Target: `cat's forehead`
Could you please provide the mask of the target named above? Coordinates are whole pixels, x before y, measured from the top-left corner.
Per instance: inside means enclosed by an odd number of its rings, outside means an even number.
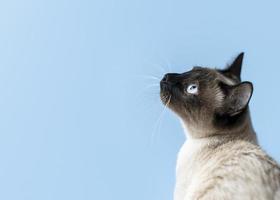
[[[189,71],[185,73],[189,75],[188,78],[190,79],[200,81],[220,81],[226,83],[230,85],[234,85],[235,83],[235,81],[234,80],[229,78],[222,74],[219,70],[205,67],[197,66],[195,66]]]
[[[210,81],[211,80],[215,80],[217,77],[218,76],[216,71],[212,69],[203,67],[195,66],[190,70],[184,73],[183,72],[183,77],[187,79],[185,80],[194,80],[201,81],[206,80]]]
[[[194,66],[190,71],[194,73],[208,74],[215,73],[215,70],[210,68],[197,66]]]

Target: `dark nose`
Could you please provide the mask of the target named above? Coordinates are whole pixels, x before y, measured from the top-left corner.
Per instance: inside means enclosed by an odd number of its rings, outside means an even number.
[[[167,75],[166,73],[161,81],[162,83],[169,84],[174,84],[178,82],[178,75],[180,74],[174,73],[167,73]]]

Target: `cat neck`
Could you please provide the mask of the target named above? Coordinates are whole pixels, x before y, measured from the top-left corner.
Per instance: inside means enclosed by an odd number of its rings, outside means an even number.
[[[209,128],[210,129],[204,128],[199,128],[187,125],[183,120],[182,123],[187,140],[188,139],[202,140],[206,140],[213,141],[217,143],[225,143],[229,141],[240,140],[246,141],[254,144],[258,145],[258,142],[257,137],[252,125],[251,118],[249,112],[248,113],[246,117],[246,118],[243,122],[243,123],[233,129],[217,130],[214,131]]]

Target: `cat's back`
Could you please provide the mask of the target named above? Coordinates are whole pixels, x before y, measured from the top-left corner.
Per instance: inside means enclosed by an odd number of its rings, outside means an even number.
[[[191,180],[188,185],[188,188],[185,194],[187,195],[183,200],[192,199],[213,199],[217,200],[222,199],[280,199],[280,169],[277,163],[271,158],[258,146],[249,142],[243,141],[231,141],[220,145],[212,145],[208,142],[206,146],[198,148],[198,151],[192,153],[188,168],[192,171]]]

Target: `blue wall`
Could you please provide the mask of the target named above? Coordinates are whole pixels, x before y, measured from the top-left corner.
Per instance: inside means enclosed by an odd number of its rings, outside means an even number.
[[[245,51],[243,80],[251,80],[256,88],[250,105],[253,120],[260,142],[266,151],[280,161],[280,141],[279,120],[280,106],[279,79],[280,67],[279,58],[280,52],[279,1],[214,1],[116,0],[82,0],[78,1],[64,0],[10,0],[0,2],[0,183],[0,199],[53,200],[114,200],[172,200],[176,154],[184,139],[182,129],[178,120],[174,114],[166,109],[161,116],[163,107],[159,100],[157,80],[147,76],[161,77],[165,72],[182,72],[190,69],[194,65],[222,67],[241,51]]]

